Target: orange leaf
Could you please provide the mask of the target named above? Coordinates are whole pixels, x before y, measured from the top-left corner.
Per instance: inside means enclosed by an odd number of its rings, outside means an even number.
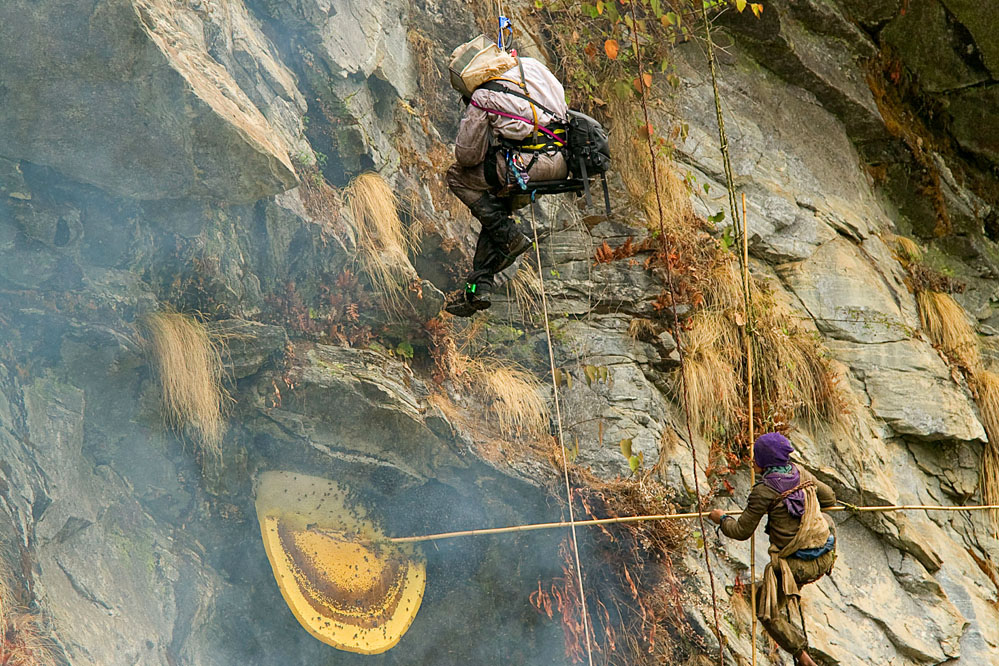
[[[643,81],[644,83],[644,89],[650,89],[652,82],[652,78],[651,74],[645,73],[642,76],[641,81],[637,76],[633,81],[633,85],[638,92],[643,92]]]
[[[613,39],[609,39],[604,42],[604,49],[607,56],[611,59],[616,59],[618,55],[619,49],[619,45],[617,41]]]
[[[760,17],[763,11],[763,5],[758,3],[751,3],[750,7],[757,19]]]

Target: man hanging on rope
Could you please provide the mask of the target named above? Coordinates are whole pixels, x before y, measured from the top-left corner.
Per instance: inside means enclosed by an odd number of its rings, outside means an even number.
[[[444,309],[454,315],[467,317],[490,306],[495,275],[511,265],[517,257],[531,246],[528,229],[511,217],[512,212],[528,203],[529,198],[513,195],[529,182],[563,179],[569,174],[563,148],[564,130],[560,128],[569,116],[563,86],[540,61],[511,55],[483,35],[455,49],[450,60],[451,84],[460,93],[466,106],[455,141],[456,162],[447,172],[447,185],[481,223],[472,266],[463,291],[451,295]]]
[[[802,666],[816,666],[807,651],[808,644],[800,604],[800,587],[817,580],[831,571],[836,556],[834,523],[819,510],[836,504],[835,491],[809,473],[790,462],[792,444],[782,434],[774,432],[761,435],[754,444],[754,466],[761,479],[751,490],[745,510],[737,520],[717,508],[709,516],[726,536],[739,540],[749,539],[765,514],[768,518],[765,530],[770,540],[769,552],[771,559],[765,570],[762,584],[757,587],[757,616],[768,632],[780,646],[794,656],[795,664]],[[792,619],[792,611],[802,623],[800,631]]]

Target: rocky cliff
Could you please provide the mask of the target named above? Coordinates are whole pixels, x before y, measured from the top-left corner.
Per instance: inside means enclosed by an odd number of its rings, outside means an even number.
[[[0,9],[0,542],[7,599],[51,637],[56,664],[255,664],[376,662],[406,664],[566,663],[566,633],[530,602],[531,593],[562,575],[561,532],[448,541],[426,547],[428,586],[422,610],[401,644],[378,658],[338,652],[308,636],[282,602],[264,553],[253,509],[253,478],[263,470],[301,471],[345,484],[389,534],[400,535],[560,519],[560,469],[550,461],[548,434],[496,425],[499,412],[441,362],[449,343],[467,358],[516,360],[544,382],[551,380],[536,293],[539,275],[548,291],[566,437],[574,463],[604,481],[633,473],[618,443],[628,440],[648,483],[660,482],[676,507],[693,504],[692,446],[703,463],[697,482],[719,507],[741,502],[750,482],[738,448],[723,472],[715,465],[724,433],[687,432],[678,395],[677,352],[660,272],[649,268],[650,247],[612,257],[598,254],[647,237],[650,222],[619,174],[612,176],[613,217],[593,216],[567,197],[538,205],[542,269],[531,271],[529,253],[495,307],[469,324],[435,320],[441,292],[453,288],[467,265],[475,229],[442,184],[459,112],[441,73],[449,50],[491,25],[492,7],[468,3],[331,0],[7,0]],[[804,465],[853,503],[981,504],[980,469],[991,431],[984,379],[999,336],[999,223],[998,8],[966,0],[770,0],[759,19],[731,10],[712,14],[735,187],[746,195],[753,279],[788,313],[833,377],[843,418],[777,424],[790,431]],[[909,512],[837,519],[841,546],[834,576],[807,588],[803,609],[815,657],[822,664],[999,664],[999,545],[984,514]],[[703,243],[725,244],[727,202],[704,40],[680,38],[653,82],[653,125],[672,136],[671,167],[686,184]],[[163,425],[163,394],[142,321],[167,308],[197,315],[212,336],[226,343],[227,426],[219,464],[201,447],[197,429]],[[729,663],[749,663],[748,614],[737,590],[748,577],[749,545],[720,540],[697,532],[673,553],[684,585],[682,654],[692,660],[716,654],[707,572],[696,542],[708,539]],[[396,305],[373,276],[371,249],[354,232],[348,182],[372,169],[392,185],[410,245]],[[963,309],[952,325],[973,329],[974,361],[929,329],[922,299],[929,286],[952,293]],[[569,67],[540,6],[514,7],[524,49]],[[583,534],[583,570],[615,553]],[[674,311],[687,332],[700,304],[691,298]],[[896,234],[918,240],[920,260],[900,255]],[[760,639],[762,664],[786,663]]]

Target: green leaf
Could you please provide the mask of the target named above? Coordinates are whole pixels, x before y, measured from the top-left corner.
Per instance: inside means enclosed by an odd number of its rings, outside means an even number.
[[[587,385],[590,386],[596,381],[597,375],[597,367],[590,365],[585,365],[584,368],[584,373],[587,379]]]
[[[411,343],[407,341],[403,341],[398,344],[395,350],[395,352],[404,358],[408,359],[412,359],[414,356],[414,349]]]
[[[651,7],[656,18],[660,18],[662,15],[662,11],[661,7],[660,0],[651,0]]]
[[[629,465],[632,472],[633,473],[637,472],[641,464],[641,459],[637,456],[631,456],[629,459]]]
[[[747,0],[736,0],[736,7],[738,12],[743,12],[747,4]]]
[[[625,438],[620,441],[619,444],[620,449],[625,458],[632,458],[632,446],[633,442],[632,438]]]
[[[724,249],[727,250],[731,248],[735,241],[734,234],[734,229],[730,224],[724,231],[721,239],[721,243]]]
[[[319,318],[319,314],[315,308],[310,307],[308,313],[310,319],[314,320]]]
[[[676,13],[671,11],[666,13],[665,15],[667,22],[671,25],[679,25],[679,18]]]
[[[725,217],[725,212],[726,211],[722,210],[714,215],[708,217],[708,220],[714,224],[721,222]]]

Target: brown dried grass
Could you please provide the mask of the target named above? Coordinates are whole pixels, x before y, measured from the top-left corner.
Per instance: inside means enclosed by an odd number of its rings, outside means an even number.
[[[160,312],[143,317],[142,326],[147,338],[149,352],[160,383],[165,419],[169,426],[182,433],[187,427],[196,433],[196,439],[208,460],[217,463],[221,461],[221,446],[226,427],[224,416],[224,410],[231,398],[223,385],[224,372],[221,343],[209,333],[206,327],[192,316],[174,312]]]
[[[683,385],[679,381],[674,383],[676,393],[674,397],[678,402],[686,398],[692,423],[702,434],[709,436],[719,433],[733,434],[738,427],[739,415],[743,410],[743,394],[740,389],[744,384],[740,375],[741,361],[739,357],[739,331],[729,318],[727,312],[714,308],[707,308],[694,314],[689,321],[689,329],[683,333],[685,352],[684,365],[681,371],[685,373],[687,390],[686,395],[682,394]]]
[[[29,613],[17,605],[15,597],[10,585],[12,575],[4,560],[0,556],[0,666],[55,666],[60,663],[48,628],[42,616],[35,613]]]
[[[540,297],[541,289],[539,273],[535,267],[527,262],[523,262],[517,272],[507,283],[508,292],[512,295],[523,320],[530,321],[542,312]]]
[[[978,337],[965,311],[950,294],[932,291],[921,291],[917,296],[922,327],[932,342],[952,361],[967,372],[977,372],[982,366]]]
[[[467,361],[466,371],[475,391],[496,418],[500,432],[507,436],[538,438],[544,435],[548,428],[548,407],[543,395],[543,385],[534,375],[521,367],[503,359],[481,357]]]
[[[973,375],[971,382],[977,397],[977,402],[988,438],[983,454],[980,478],[983,503],[990,505],[999,504],[999,374],[991,371],[981,370]],[[994,532],[999,531],[999,511],[989,511]]]
[[[408,254],[413,247],[404,230],[397,208],[397,199],[393,191],[379,174],[369,171],[358,176],[346,187],[346,197],[351,225],[362,265],[370,277],[375,289],[389,304],[398,306],[410,280],[414,275]]]
[[[924,254],[922,248],[913,240],[907,237],[895,235],[893,239],[895,247],[895,255],[904,266],[922,261]]]

